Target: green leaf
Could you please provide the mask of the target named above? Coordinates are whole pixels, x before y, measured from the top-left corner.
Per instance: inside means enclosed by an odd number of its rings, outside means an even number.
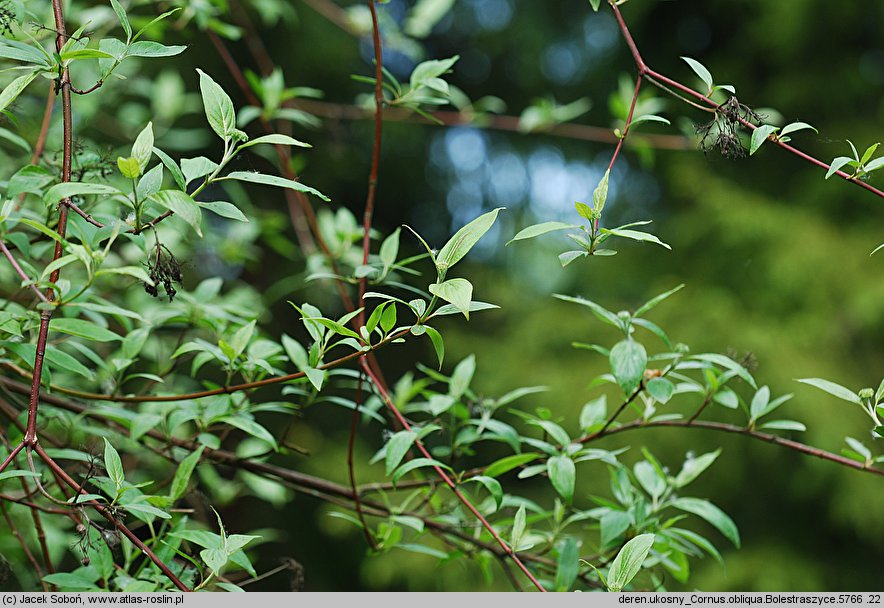
[[[789,430],[802,432],[806,431],[806,426],[798,421],[790,420],[774,420],[761,424],[758,428],[760,429],[775,430]]]
[[[31,73],[18,77],[5,87],[0,95],[0,112],[4,111],[18,96],[36,77],[40,73],[35,71]]]
[[[442,335],[435,329],[429,326],[422,326],[425,328],[427,336],[429,337],[433,345],[439,364],[438,370],[439,368],[441,371],[445,353],[444,343]]]
[[[466,255],[478,241],[493,225],[499,212],[503,208],[499,207],[478,217],[457,231],[438,253],[435,261],[437,268],[442,271],[449,269]]]
[[[332,200],[315,189],[305,185],[299,182],[276,176],[268,175],[256,172],[244,171],[232,172],[216,181],[228,179],[292,189],[301,192],[312,194],[327,202]]]
[[[206,116],[210,126],[217,135],[226,141],[230,140],[236,128],[236,121],[235,110],[231,99],[222,88],[208,75],[201,70],[197,69],[200,79],[200,88]]]
[[[750,155],[753,155],[770,136],[778,131],[778,127],[766,124],[758,127],[752,132],[750,144]]]
[[[584,250],[570,250],[562,253],[558,255],[559,261],[563,268],[565,267],[573,261],[580,257],[585,257],[590,254]],[[598,254],[598,250],[594,253]]]
[[[61,589],[74,591],[83,590],[98,590],[97,582],[98,570],[92,569],[86,572],[94,573],[95,577],[87,576],[84,572],[85,569],[79,569],[75,572],[62,572],[45,575],[42,580]]]
[[[632,523],[632,517],[626,511],[612,510],[605,513],[599,520],[601,549],[611,547],[615,541],[619,539],[623,533],[627,531]]]
[[[673,481],[673,485],[679,488],[685,487],[693,481],[709,467],[717,458],[721,452],[721,448],[712,452],[706,453],[696,457],[690,457],[686,459],[680,471]]]
[[[31,471],[21,470],[7,470],[0,473],[0,481],[7,479],[13,478],[30,477],[39,477],[39,474]]]
[[[442,283],[431,284],[428,289],[430,293],[445,301],[450,303],[469,320],[470,306],[473,288],[471,283],[465,279],[461,278],[454,279],[450,279]]]
[[[131,44],[126,52],[126,56],[131,57],[143,57],[148,58],[176,56],[186,50],[187,46],[175,45],[168,46],[157,42],[151,41],[139,41]]]
[[[126,158],[122,157],[117,157],[117,166],[121,174],[128,179],[136,179],[141,173],[138,161],[135,157],[130,157]]]
[[[218,169],[218,164],[211,160],[203,156],[199,156],[194,158],[183,158],[181,161],[181,169],[184,177],[185,183],[189,183],[194,180],[211,174]]]
[[[630,540],[619,552],[611,564],[606,581],[609,591],[620,592],[639,572],[655,540],[654,534],[641,534]]]
[[[158,148],[154,147],[152,152],[157,155],[170,172],[180,190],[185,190],[186,184],[182,171],[176,162],[167,154]]]
[[[780,130],[779,135],[782,136],[801,130],[806,129],[812,130],[818,134],[818,130],[809,124],[804,122],[794,122],[785,126]]]
[[[606,203],[608,192],[608,188],[610,169],[605,172],[603,177],[593,193],[593,200],[594,212],[597,217],[601,215],[603,209]]]
[[[654,399],[663,404],[667,403],[671,398],[674,392],[675,388],[674,384],[666,378],[660,377],[656,377],[648,381],[645,387],[649,395],[651,395]]]
[[[236,220],[241,222],[248,223],[249,219],[245,216],[241,210],[231,203],[222,201],[212,201],[208,202],[196,201],[200,208],[204,209],[223,217]]]
[[[641,461],[636,463],[633,470],[636,478],[644,490],[655,500],[662,495],[666,488],[666,480],[658,472],[652,463],[645,461]]]
[[[140,132],[135,141],[132,148],[131,155],[137,160],[139,168],[142,173],[146,170],[152,156],[154,144],[154,135],[152,129],[152,122],[148,122],[144,129]]]
[[[396,483],[401,477],[415,469],[427,467],[439,467],[451,471],[451,467],[444,463],[434,459],[422,458],[415,458],[397,467],[393,473],[391,479],[393,483]]]
[[[558,294],[554,294],[554,297],[563,301],[579,304],[588,307],[598,319],[606,323],[622,330],[624,329],[624,325],[616,314],[606,309],[592,301],[579,297],[572,297]]]
[[[149,199],[155,202],[165,208],[172,211],[186,222],[194,229],[198,236],[202,237],[201,226],[201,213],[200,206],[196,203],[192,197],[185,192],[180,190],[162,190],[149,196]]]
[[[379,251],[379,257],[385,268],[388,268],[394,264],[398,255],[399,247],[399,243],[401,228],[397,227],[395,231],[386,238],[381,245]]]
[[[758,389],[754,379],[745,367],[736,362],[727,356],[716,353],[705,353],[703,354],[695,355],[691,357],[692,359],[709,362],[734,372],[745,381],[753,388]]]
[[[257,321],[253,320],[251,322],[239,328],[230,340],[230,345],[233,349],[235,353],[235,358],[239,356],[245,349],[254,333]]]
[[[132,29],[126,13],[124,9],[117,0],[110,0],[111,5],[118,17],[127,37],[127,42],[132,40]]]
[[[281,342],[289,359],[294,363],[297,368],[302,371],[309,367],[309,360],[307,352],[301,344],[284,333],[281,338]]]
[[[576,468],[573,460],[566,456],[551,456],[547,461],[547,472],[553,487],[566,503],[570,504],[573,500],[576,478]]]
[[[486,475],[478,475],[464,481],[464,483],[471,482],[477,482],[484,486],[491,495],[495,502],[496,509],[500,509],[502,504],[504,495],[502,486],[498,480]]]
[[[386,475],[390,476],[397,467],[406,454],[417,439],[417,432],[402,430],[394,434],[386,444],[386,455],[385,459]]]
[[[237,416],[229,416],[223,419],[223,422],[239,429],[254,437],[264,441],[273,447],[274,451],[278,449],[277,443],[273,435],[264,427],[252,419],[237,414]]]
[[[226,551],[219,549],[204,549],[200,551],[200,557],[209,568],[216,574],[220,572],[227,563],[229,557]]]
[[[708,501],[696,498],[678,498],[672,501],[672,506],[676,508],[699,516],[714,526],[729,540],[738,548],[740,547],[740,536],[736,525],[730,517],[720,509]]]
[[[476,367],[476,363],[475,356],[471,354],[458,363],[452,373],[449,383],[449,393],[453,398],[458,399],[466,392],[474,375]]]
[[[556,576],[555,581],[555,590],[559,592],[568,592],[576,580],[579,570],[579,559],[577,542],[574,538],[569,536],[561,543],[557,560]]]
[[[669,120],[663,117],[657,115],[651,114],[645,114],[633,118],[628,127],[631,129],[637,125],[643,122],[657,122],[669,125],[672,123]]]
[[[103,438],[105,446],[104,453],[104,463],[105,469],[109,477],[116,487],[118,492],[125,481],[124,473],[120,456],[114,447],[110,443],[107,438]]]
[[[645,348],[639,343],[631,339],[627,339],[619,342],[612,348],[609,359],[613,375],[625,394],[630,394],[638,388],[647,363],[647,354]]]
[[[88,321],[77,319],[59,318],[54,320],[50,323],[52,329],[60,332],[95,341],[104,342],[122,340],[121,336],[105,328]]]
[[[604,234],[609,234],[623,238],[639,241],[654,243],[671,250],[671,246],[663,242],[656,236],[646,232],[627,229],[618,229],[620,228],[608,229],[602,228],[601,231]]]
[[[578,225],[555,221],[549,221],[527,227],[518,232],[506,245],[519,240],[523,240],[536,237],[550,232],[559,230],[579,228],[580,226]]]
[[[314,386],[317,391],[321,391],[325,378],[325,371],[314,368],[309,367],[303,370],[310,383]]]
[[[269,134],[251,140],[239,146],[240,150],[256,145],[261,144],[286,145],[308,148],[313,147],[309,144],[298,140],[286,135],[276,133],[278,134]]]
[[[691,68],[695,73],[707,86],[707,90],[711,90],[714,84],[712,76],[708,69],[699,62],[691,58],[682,56],[682,58]]]
[[[526,528],[526,508],[524,503],[521,504],[514,517],[510,543],[513,551],[517,551],[521,544],[521,540]]]
[[[607,409],[606,396],[602,395],[599,397],[586,403],[582,408],[579,420],[580,428],[586,432],[595,425],[603,423],[607,417]]]
[[[598,12],[601,2],[601,0],[589,0],[589,2],[593,10],[593,11]]]
[[[537,459],[541,454],[532,452],[512,455],[502,458],[488,465],[483,472],[485,476],[496,478],[514,469]]]
[[[842,157],[837,157],[831,161],[830,166],[826,174],[825,179],[828,179],[839,170],[843,167],[849,163],[855,163],[856,161],[852,158],[844,156],[840,156]]]
[[[827,380],[816,378],[804,378],[796,381],[813,386],[843,400],[859,405],[863,405],[863,401],[857,394],[843,386]]]
[[[109,195],[118,194],[123,194],[116,188],[103,184],[76,182],[63,182],[51,187],[44,195],[43,200],[48,205],[52,205],[63,199],[69,198],[73,196],[93,194],[105,194]]]

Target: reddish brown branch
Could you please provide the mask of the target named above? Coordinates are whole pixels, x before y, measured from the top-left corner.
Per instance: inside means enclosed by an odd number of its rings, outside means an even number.
[[[879,475],[884,476],[884,470],[820,449],[792,440],[734,425],[712,421],[684,420],[650,421],[635,420],[624,425],[607,430],[603,435],[595,434],[576,440],[582,443],[623,432],[637,429],[658,427],[675,428],[687,428],[704,429],[742,435],[783,447],[811,456],[834,462],[846,467]]]
[[[41,292],[37,288],[18,263],[1,238],[0,239],[0,248],[18,275],[27,285],[30,290],[41,300],[45,303],[50,303],[50,300]]]
[[[109,509],[95,501],[86,501],[78,504],[86,505],[94,509],[104,517],[120,532],[125,536],[160,569],[167,578],[179,589],[186,592],[190,590],[149,547],[144,544],[127,526],[117,519]],[[48,467],[70,487],[78,494],[89,494],[75,481],[45,452],[38,442],[33,448]]]
[[[476,518],[503,550],[539,591],[545,592],[546,590],[525,565],[513,549],[507,545],[494,528],[458,488],[454,481],[440,467],[433,465],[433,469],[440,478],[452,491],[458,499]],[[387,407],[403,428],[410,431],[411,427],[408,422],[400,412],[393,402],[389,394],[383,388],[379,380],[375,378],[372,370],[366,361],[361,359],[362,368],[378,389],[381,397]],[[415,440],[415,446],[425,458],[432,459],[432,455],[428,452],[420,440]]]
[[[720,106],[709,97],[653,70],[644,62],[618,7],[615,3],[608,1],[618,23],[621,33],[629,48],[640,75],[668,92],[672,93],[667,86],[701,101],[715,110]],[[774,134],[767,138],[785,150],[812,164],[829,171],[830,165],[777,139]],[[884,199],[884,192],[868,183],[858,179],[844,171],[838,170],[833,173],[851,183],[855,184]],[[759,128],[747,120],[740,118],[738,122],[751,131]]]

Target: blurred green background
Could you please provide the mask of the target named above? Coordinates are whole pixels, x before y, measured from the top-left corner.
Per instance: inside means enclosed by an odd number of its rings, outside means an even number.
[[[709,116],[659,92],[672,127],[644,127],[641,132],[691,136],[685,151],[626,148],[614,167],[604,225],[652,218],[651,230],[673,249],[638,243],[617,244],[618,256],[575,261],[563,271],[555,255],[567,248],[567,238],[553,235],[504,247],[520,228],[542,220],[578,221],[572,203],[589,199],[611,156],[613,145],[542,134],[389,122],[384,127],[375,227],[385,234],[406,222],[438,247],[460,226],[490,208],[507,207],[496,226],[457,270],[475,283],[475,298],[502,306],[469,322],[451,316],[446,324],[447,368],[472,352],[479,362],[474,389],[495,396],[520,386],[549,385],[549,392],[520,401],[521,408],[549,407],[575,430],[581,406],[599,392],[588,384],[607,367],[601,355],[571,348],[571,341],[611,343],[614,336],[585,309],[553,299],[552,292],[587,297],[615,311],[632,307],[683,282],[686,287],[649,316],[694,352],[752,353],[757,380],[778,394],[795,393],[782,414],[808,424],[801,440],[838,453],[846,435],[871,443],[866,418],[859,410],[793,380],[821,376],[854,389],[877,385],[884,373],[884,254],[868,255],[883,240],[884,201],[768,144],[751,158],[731,159],[699,151],[692,133]],[[774,108],[785,121],[808,121],[820,131],[795,134],[795,145],[825,160],[849,153],[848,137],[861,149],[884,138],[884,2],[709,0],[705,2],[630,0],[621,9],[646,60],[655,70],[692,85],[697,79],[679,56],[691,56],[706,65],[718,82],[734,84],[739,99],[753,108]],[[661,430],[615,436],[605,445],[634,447],[623,459],[631,463],[643,444],[672,469],[679,467],[688,449],[698,454],[723,446],[723,456],[695,485],[694,495],[708,497],[734,518],[745,546],[737,551],[708,528],[726,563],[694,560],[689,588],[722,591],[881,589],[880,559],[884,553],[884,486],[878,478],[746,439],[698,431]],[[492,94],[506,102],[506,114],[517,116],[539,97],[565,104],[586,97],[593,107],[574,122],[613,129],[621,80],[634,78],[635,68],[609,9],[594,13],[586,0],[459,0],[418,45],[398,32],[414,2],[395,0],[379,6],[387,68],[403,80],[420,60],[461,55],[449,80],[473,100]],[[371,557],[358,530],[327,515],[328,507],[305,495],[296,495],[273,516],[262,515],[262,526],[282,528],[282,536],[261,548],[258,571],[270,569],[286,556],[304,565],[305,590],[508,590],[503,575],[489,585],[469,560],[448,564],[402,551]],[[263,293],[273,313],[263,325],[294,334],[297,321],[285,299],[309,299],[333,314],[335,294],[309,282],[280,195],[251,201],[260,222],[234,227],[195,253],[188,268],[187,286],[211,274],[248,284]],[[279,19],[251,18],[289,85],[321,88],[326,103],[348,104],[371,90],[350,76],[372,74],[370,37],[347,32],[315,9],[364,19],[360,2],[290,1],[278,5]],[[99,105],[83,121],[130,142],[153,110],[160,147],[197,153],[210,142],[190,127],[199,123],[196,66],[215,76],[241,107],[246,102],[213,47],[195,26],[183,32],[191,48],[173,64],[158,62],[163,90],[140,90],[137,75],[115,94],[131,106],[125,126],[103,122]],[[372,124],[367,120],[324,119],[318,127],[296,126],[292,134],[315,147],[297,159],[303,180],[361,218],[370,163]],[[287,464],[344,483],[349,413],[314,408],[295,424],[292,437],[312,453]],[[429,341],[378,354],[389,378],[411,369],[415,360],[434,361]],[[231,529],[254,529],[252,514],[264,506],[246,498],[221,512]],[[607,477],[602,467],[580,474],[578,494],[606,493]],[[383,440],[374,426],[364,435],[357,453],[366,461]],[[228,44],[240,64],[256,70],[242,41]],[[286,590],[289,582],[274,576],[261,583],[265,590]],[[418,253],[418,244],[403,234],[403,246]],[[274,4],[255,2],[267,16]]]

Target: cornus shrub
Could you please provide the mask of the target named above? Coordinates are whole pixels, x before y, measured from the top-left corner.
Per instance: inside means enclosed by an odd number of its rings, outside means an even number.
[[[590,102],[537,99],[517,116],[504,114],[505,95],[473,99],[450,81],[474,53],[435,58],[421,46],[435,28],[464,17],[453,1],[308,3],[346,39],[360,39],[366,56],[347,84],[356,100],[334,104],[274,63],[261,27],[299,31],[297,10],[285,2],[8,2],[1,5],[3,82],[0,330],[0,512],[0,588],[76,591],[237,591],[266,588],[317,589],[310,571],[331,558],[340,571],[398,562],[402,555],[469,574],[460,590],[670,590],[703,585],[691,576],[700,560],[724,562],[723,550],[741,547],[740,523],[702,485],[740,446],[762,443],[852,477],[880,497],[884,396],[881,373],[864,374],[868,389],[809,373],[788,387],[764,383],[766,362],[748,354],[685,345],[661,325],[661,310],[693,306],[678,280],[657,291],[635,284],[633,304],[622,311],[603,281],[589,280],[575,293],[546,293],[547,302],[581,320],[570,326],[549,313],[543,325],[594,377],[573,378],[565,389],[577,405],[555,406],[532,381],[492,394],[481,383],[486,363],[471,353],[470,338],[493,326],[496,309],[519,304],[500,297],[468,257],[478,251],[556,257],[566,273],[583,264],[591,274],[622,249],[669,255],[673,247],[650,229],[652,217],[624,218],[607,204],[624,185],[624,157],[650,158],[672,148],[743,163],[777,155],[814,165],[820,181],[835,177],[870,200],[884,195],[873,180],[884,163],[876,145],[848,147],[851,155],[821,160],[797,147],[817,128],[746,103],[737,84],[720,84],[698,57],[664,62],[678,70],[658,72],[631,31],[624,0],[581,4],[588,28],[601,23],[630,50],[631,75],[611,78],[611,129],[578,124]],[[475,208],[451,230],[426,231],[403,214],[389,231],[377,227],[374,212],[399,203],[384,196],[383,142],[403,136],[399,130],[457,126],[591,141],[605,153],[600,175],[568,210],[513,223],[505,207]],[[840,406],[840,415],[864,420],[863,433],[841,438],[824,427],[820,446],[805,441],[809,411]],[[367,121],[333,158],[310,146],[323,119]],[[335,181],[312,182],[313,164],[328,161],[343,184],[358,172],[364,202],[337,201]],[[256,259],[274,282],[256,287],[236,275]],[[667,446],[662,436],[688,430],[696,445]],[[360,555],[335,544],[350,531],[359,535]],[[323,49],[299,61],[323,65]],[[802,408],[789,408],[802,384]]]

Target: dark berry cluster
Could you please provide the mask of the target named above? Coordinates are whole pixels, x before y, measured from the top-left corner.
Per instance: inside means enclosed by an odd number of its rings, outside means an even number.
[[[716,147],[725,158],[733,159],[745,157],[746,153],[739,134],[743,121],[753,121],[760,122],[762,117],[747,106],[739,102],[736,97],[732,97],[717,108],[713,120],[698,127],[696,132],[701,136],[700,147],[705,154]]]
[[[8,7],[9,1],[0,3],[0,33],[12,34],[12,24],[16,22],[16,14]]]
[[[162,285],[171,303],[177,292],[172,283],[181,283],[183,278],[181,265],[168,248],[161,244],[157,243],[153,254],[148,260],[147,266],[152,284],[145,281],[144,286],[146,292],[154,297],[159,297],[158,286]]]

